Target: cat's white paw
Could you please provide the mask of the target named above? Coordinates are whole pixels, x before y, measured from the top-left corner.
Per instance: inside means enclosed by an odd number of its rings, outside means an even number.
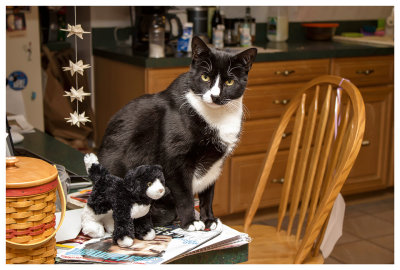
[[[217,218],[217,222],[213,222],[210,226],[210,230],[222,229],[222,223],[219,218],[218,220]]]
[[[85,222],[82,222],[82,230],[83,234],[87,235],[93,238],[99,238],[104,236],[105,234],[104,228],[102,224],[94,221],[89,221]]]
[[[154,229],[151,229],[143,238],[143,240],[150,241],[148,240],[153,240],[156,236]]]
[[[194,221],[193,224],[189,225],[187,229],[186,230],[190,232],[194,231],[198,231],[206,229],[205,228],[205,224],[201,221]]]
[[[124,236],[124,238],[122,240],[120,239],[117,240],[118,245],[121,247],[128,247],[132,246],[134,241],[131,237],[127,236]]]
[[[89,153],[85,155],[84,158],[85,167],[87,172],[87,174],[89,170],[92,165],[96,163],[99,163],[98,160],[97,156],[93,153]]]

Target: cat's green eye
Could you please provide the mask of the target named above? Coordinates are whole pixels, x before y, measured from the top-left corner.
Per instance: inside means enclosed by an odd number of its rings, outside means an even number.
[[[201,79],[206,82],[208,82],[210,79],[210,77],[204,74],[201,76]]]
[[[229,80],[224,83],[228,86],[232,86],[234,84],[234,80]]]
[[[152,184],[152,182],[148,182],[147,185],[149,188]]]

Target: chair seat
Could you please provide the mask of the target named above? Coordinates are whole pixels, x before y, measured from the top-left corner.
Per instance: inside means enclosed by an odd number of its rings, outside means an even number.
[[[250,228],[248,233],[252,240],[249,244],[249,258],[246,264],[289,264],[293,263],[300,243],[295,241],[295,235],[288,236],[285,231],[277,232],[276,227],[263,225],[253,224]],[[323,264],[324,260],[321,252],[318,256],[307,258],[304,263],[313,264]],[[243,226],[230,226],[239,231],[243,231]]]

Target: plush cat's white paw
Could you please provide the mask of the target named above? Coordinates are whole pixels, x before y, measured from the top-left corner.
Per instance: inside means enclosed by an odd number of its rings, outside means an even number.
[[[217,222],[213,222],[210,226],[210,230],[214,230],[218,229],[218,230],[222,228],[222,223],[219,218],[218,220],[217,218]]]
[[[92,164],[97,163],[99,163],[98,160],[97,156],[93,153],[89,153],[84,156],[84,160],[85,166],[87,172],[87,174],[89,170],[92,165]]]
[[[93,238],[99,238],[104,236],[105,234],[104,228],[102,224],[94,221],[89,221],[85,222],[82,222],[82,230],[83,234],[87,235]]]
[[[120,239],[117,240],[118,245],[121,247],[128,247],[132,246],[134,241],[131,237],[127,236],[124,236],[124,238],[122,240]]]
[[[205,224],[201,221],[194,221],[193,224],[189,225],[187,229],[186,230],[190,232],[194,231],[198,231],[206,229],[205,228]]]
[[[143,240],[150,241],[148,240],[153,240],[156,236],[154,229],[151,229],[143,238]]]

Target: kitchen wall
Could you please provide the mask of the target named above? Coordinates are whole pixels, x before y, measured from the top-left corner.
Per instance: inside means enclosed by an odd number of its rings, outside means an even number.
[[[297,6],[292,6],[288,8],[290,22],[315,21],[332,21],[355,20],[371,20],[388,17],[391,13],[392,7],[384,6],[348,6],[344,7],[338,6]],[[91,27],[123,27],[130,26],[130,22],[129,7],[114,6],[110,7],[98,6],[93,6],[91,9]],[[221,7],[227,18],[240,17],[244,17],[245,13],[245,6],[239,6],[231,7],[225,6]],[[268,7],[264,6],[254,6],[251,10],[253,18],[254,16],[258,23],[266,22],[268,14]]]

